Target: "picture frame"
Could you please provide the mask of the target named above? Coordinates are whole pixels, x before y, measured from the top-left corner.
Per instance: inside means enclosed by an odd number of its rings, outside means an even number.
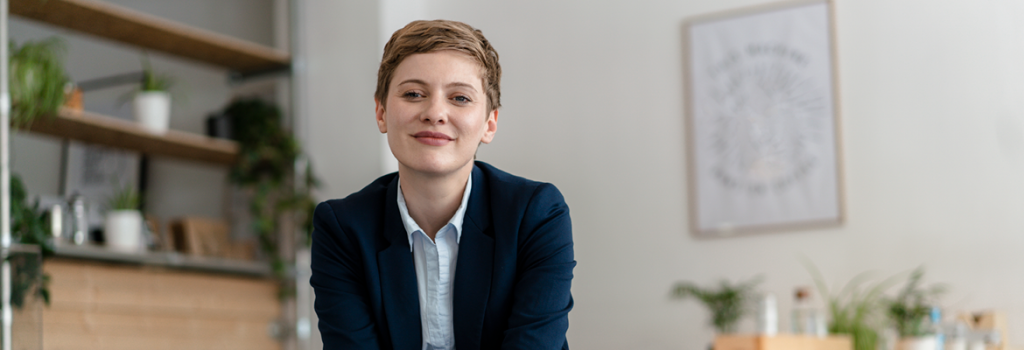
[[[129,185],[139,194],[139,187],[138,183],[141,166],[141,154],[136,152],[85,143],[68,139],[64,144],[61,180],[61,193],[66,198],[70,198],[75,195],[80,195],[85,199],[87,215],[87,221],[90,229],[102,227],[108,202],[118,189]]]
[[[712,237],[841,225],[845,216],[841,153],[841,138],[833,13],[833,4],[827,0],[814,0],[777,3],[691,18],[684,25],[687,157],[691,232],[698,236]]]

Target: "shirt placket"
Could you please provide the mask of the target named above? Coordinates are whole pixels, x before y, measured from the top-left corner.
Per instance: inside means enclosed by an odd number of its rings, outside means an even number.
[[[451,324],[451,311],[448,303],[450,290],[449,286],[451,282],[450,275],[450,247],[445,240],[450,233],[450,225],[447,225],[441,229],[436,237],[436,241],[443,243],[437,244],[438,256],[438,276],[439,276],[436,294],[438,295],[438,320],[441,324],[438,326],[445,331],[440,333],[441,340],[446,349],[450,349],[452,344],[450,344],[451,339],[448,336],[448,331]]]

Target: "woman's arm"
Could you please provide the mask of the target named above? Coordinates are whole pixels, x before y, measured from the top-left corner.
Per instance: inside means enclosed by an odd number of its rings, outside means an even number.
[[[312,234],[312,250],[311,259],[312,275],[310,282],[315,292],[314,308],[319,320],[319,328],[325,349],[357,349],[380,350],[376,328],[366,292],[365,277],[359,259],[361,253],[356,250],[357,245],[343,232],[329,203],[324,201],[316,207],[314,217],[314,230]]]
[[[568,313],[573,305],[570,289],[575,265],[569,209],[559,191],[552,184],[543,184],[536,189],[527,207],[520,232],[517,268],[521,273],[514,290],[512,308],[504,338],[502,349],[568,349],[565,336],[568,326]]]

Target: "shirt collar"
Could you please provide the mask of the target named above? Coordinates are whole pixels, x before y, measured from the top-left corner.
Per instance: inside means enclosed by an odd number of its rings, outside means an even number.
[[[413,234],[418,231],[423,231],[420,227],[410,215],[407,206],[401,186],[400,178],[398,179],[398,186],[397,201],[401,217],[409,239],[410,251],[412,251],[413,243]],[[456,243],[460,242],[463,224],[469,196],[471,192],[472,182],[472,176],[469,176],[463,195],[461,203],[454,215],[447,224],[454,226],[456,233]]]

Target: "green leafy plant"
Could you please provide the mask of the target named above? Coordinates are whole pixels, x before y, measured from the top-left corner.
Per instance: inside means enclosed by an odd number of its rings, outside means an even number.
[[[805,266],[812,275],[820,294],[826,298],[830,318],[828,327],[829,333],[850,335],[853,341],[854,350],[876,350],[880,339],[879,335],[884,326],[882,311],[885,307],[884,298],[884,292],[898,282],[898,275],[890,277],[878,282],[872,282],[872,274],[868,272],[858,274],[836,293],[831,293],[824,281],[822,274],[813,264],[805,261]]]
[[[39,116],[54,115],[64,102],[68,79],[64,70],[63,59],[66,49],[64,42],[58,38],[52,38],[40,41],[27,42],[20,46],[12,41],[10,45],[9,69],[10,73],[10,88],[12,108],[11,115],[11,124],[17,128],[27,128]]]
[[[144,92],[151,91],[160,91],[167,92],[173,84],[173,80],[169,75],[156,73],[153,70],[147,55],[143,55],[142,61],[143,67],[143,77],[140,90]]]
[[[738,321],[745,315],[750,312],[749,302],[755,298],[756,294],[755,288],[762,280],[758,277],[749,281],[732,284],[724,279],[716,287],[702,288],[691,282],[678,282],[672,290],[672,295],[677,298],[685,298],[692,297],[702,302],[711,314],[711,324],[720,334],[735,333]]]
[[[129,183],[126,183],[122,186],[118,186],[113,195],[108,200],[108,210],[138,210],[140,205],[140,195],[135,189],[133,185]]]
[[[39,245],[43,259],[54,255],[54,247],[48,237],[47,219],[45,214],[40,214],[38,202],[29,203],[27,192],[23,183],[18,175],[12,174],[10,178],[11,228],[13,240],[23,244]],[[50,276],[42,272],[40,259],[34,259],[26,254],[12,254],[10,258],[14,269],[12,276],[11,305],[21,309],[27,296],[34,295],[43,299],[47,306],[50,302],[50,295],[48,287]]]
[[[320,183],[313,174],[312,165],[307,161],[305,174],[300,183],[303,187],[298,190],[291,186],[293,171],[302,153],[294,137],[281,126],[281,112],[275,105],[257,98],[245,98],[234,101],[222,112],[231,118],[232,136],[239,144],[239,154],[230,171],[231,182],[252,192],[253,197],[249,208],[253,218],[252,227],[258,238],[262,252],[271,259],[272,268],[279,277],[284,277],[285,265],[277,254],[278,238],[276,234],[281,215],[294,215],[306,230],[306,242],[308,242],[312,224],[311,219],[315,203],[309,192]]]
[[[925,271],[922,266],[913,271],[903,287],[895,298],[886,300],[886,315],[901,337],[920,337],[928,334],[928,322],[932,308],[936,303],[938,297],[945,293],[946,289],[944,285],[932,285],[928,287],[922,286],[922,279]]]

